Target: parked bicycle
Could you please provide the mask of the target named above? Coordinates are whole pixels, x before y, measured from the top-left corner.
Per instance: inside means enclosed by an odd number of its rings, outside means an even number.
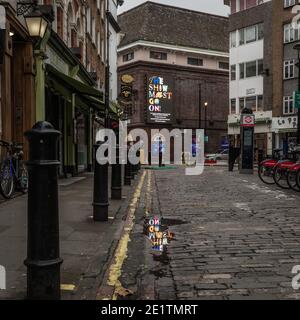
[[[297,159],[300,152],[300,148],[298,145],[294,144],[290,144],[289,146],[289,150],[293,160],[287,159],[279,161],[276,165],[274,169],[274,180],[276,184],[280,187],[284,189],[290,189],[290,188],[296,191],[300,191],[300,190],[297,185],[297,181],[296,179],[297,175],[295,174],[297,171],[297,165],[300,164],[299,160]]]
[[[281,154],[282,149],[277,149],[273,150],[273,155],[272,159],[267,159],[263,161],[259,164],[258,173],[259,177],[265,184],[269,184],[270,185],[275,184],[274,177],[274,169],[277,164],[282,158],[280,152]]]
[[[28,173],[25,164],[23,160],[23,146],[19,144],[5,142],[7,141],[0,140],[0,146],[6,148],[6,154],[3,160],[0,165],[0,192],[4,198],[8,199],[12,197],[14,191],[21,191],[22,193],[26,193],[28,189]]]
[[[280,187],[284,189],[292,189],[296,191],[300,192],[300,162],[297,158],[300,153],[300,147],[292,142],[289,146],[289,152],[292,156],[292,160],[288,159],[284,159],[281,155],[281,149],[275,149],[273,158],[262,161],[259,166],[258,174],[260,178],[264,183],[269,184],[276,184]]]

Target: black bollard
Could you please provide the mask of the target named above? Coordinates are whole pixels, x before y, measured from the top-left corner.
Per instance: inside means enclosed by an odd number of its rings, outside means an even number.
[[[128,148],[127,151],[127,163],[125,165],[124,180],[124,184],[128,186],[132,185],[131,184],[131,165],[128,158]]]
[[[122,199],[122,167],[120,163],[120,147],[117,143],[116,148],[116,164],[112,164],[111,187],[111,199],[118,200]]]
[[[29,160],[27,163],[29,176],[28,195],[28,220],[27,251],[27,258],[24,262],[27,268],[27,298],[34,300],[56,300],[60,299],[60,266],[63,261],[60,257],[59,242],[59,223],[58,200],[58,170],[59,162],[57,159],[57,141],[61,132],[55,130],[51,124],[47,122],[37,122],[33,128],[25,133],[29,143]]]
[[[93,204],[93,221],[108,221],[108,209],[109,205],[108,196],[108,169],[109,165],[108,163],[104,164],[100,164],[97,160],[97,154],[98,148],[104,144],[104,142],[99,142],[94,146],[95,152],[95,160],[94,181]]]

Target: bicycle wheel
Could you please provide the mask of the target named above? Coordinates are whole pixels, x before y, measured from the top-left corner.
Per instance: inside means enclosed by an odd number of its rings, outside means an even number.
[[[273,175],[275,183],[280,187],[284,189],[290,189],[290,187],[287,180],[287,170],[282,168],[279,167],[281,166],[277,166],[274,171],[274,173]]]
[[[28,189],[28,172],[24,163],[22,162],[20,163],[19,174],[18,183],[20,191],[23,193],[27,193]]]
[[[297,171],[293,170],[289,170],[287,174],[287,180],[288,184],[292,190],[293,189],[295,191],[300,192],[300,189],[297,184]]]
[[[258,174],[260,179],[266,184],[275,184],[275,182],[273,176],[273,167],[268,167],[261,165],[263,166],[259,166]]]
[[[300,170],[298,170],[297,173],[296,182],[299,189],[300,189]]]
[[[5,159],[1,164],[0,173],[0,192],[4,198],[9,199],[10,199],[14,191],[15,185],[14,177],[13,173],[11,169],[11,162],[9,159]]]

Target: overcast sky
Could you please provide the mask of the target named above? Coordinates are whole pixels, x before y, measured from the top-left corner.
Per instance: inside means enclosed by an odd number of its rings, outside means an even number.
[[[164,4],[176,6],[190,9],[205,12],[221,15],[227,16],[229,12],[229,8],[223,5],[223,0],[151,0],[151,1]],[[123,6],[119,8],[119,14],[130,9],[133,7],[147,1],[145,0],[124,0]]]

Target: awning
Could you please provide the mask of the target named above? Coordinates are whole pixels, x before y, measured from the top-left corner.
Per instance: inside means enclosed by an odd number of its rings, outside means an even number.
[[[62,73],[52,66],[46,63],[47,80],[46,78],[47,83],[57,91],[69,101],[72,99],[72,94],[76,93],[76,105],[82,108],[87,109],[92,108],[97,111],[104,111],[103,93],[98,90],[79,81],[73,78]]]
[[[74,93],[76,94],[75,99],[76,106],[88,112],[89,108],[93,108],[100,115],[104,117],[105,113],[105,105],[103,93],[98,90],[62,73],[52,66],[46,63],[47,80],[46,78],[47,83],[63,96],[64,96],[67,101],[71,101]],[[111,118],[116,120],[119,119],[120,108],[117,103],[111,101],[109,107],[109,113]]]

